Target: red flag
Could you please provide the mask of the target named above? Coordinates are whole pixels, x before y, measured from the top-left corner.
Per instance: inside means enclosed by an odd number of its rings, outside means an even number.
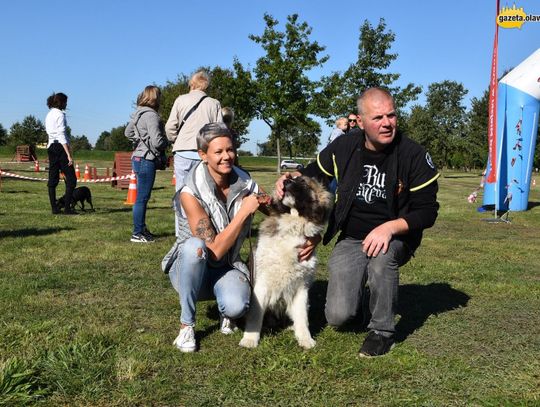
[[[497,159],[497,109],[497,91],[498,83],[497,76],[498,54],[498,26],[497,21],[494,22],[496,27],[493,50],[490,86],[488,112],[489,110],[488,127],[488,143],[490,168],[487,178],[487,183],[493,183],[496,181]],[[496,20],[499,13],[499,0],[497,0],[497,7]]]

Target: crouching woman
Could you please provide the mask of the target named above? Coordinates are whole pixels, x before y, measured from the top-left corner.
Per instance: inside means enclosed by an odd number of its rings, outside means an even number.
[[[196,350],[194,329],[196,320],[196,304],[197,300],[216,299],[220,315],[220,329],[223,334],[231,333],[234,320],[243,316],[249,308],[250,292],[249,272],[247,266],[242,262],[239,252],[251,226],[252,215],[268,198],[258,195],[259,188],[246,172],[234,166],[235,154],[231,133],[223,123],[209,123],[203,127],[197,137],[198,152],[202,161],[191,170],[186,177],[185,186],[177,192],[174,198],[174,207],[178,215],[179,234],[174,246],[164,259],[163,264],[164,271],[168,271],[172,285],[179,294],[181,307],[180,322],[180,331],[173,344],[182,352],[192,352]]]

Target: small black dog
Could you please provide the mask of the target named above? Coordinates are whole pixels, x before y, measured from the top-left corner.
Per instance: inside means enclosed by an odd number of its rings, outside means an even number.
[[[85,186],[75,188],[73,192],[71,206],[71,210],[74,210],[77,203],[80,205],[80,209],[84,211],[85,209],[84,204],[85,206],[85,200],[91,207],[92,211],[94,211],[92,200],[91,192],[89,188]],[[62,209],[65,205],[65,194],[57,202],[57,207]]]

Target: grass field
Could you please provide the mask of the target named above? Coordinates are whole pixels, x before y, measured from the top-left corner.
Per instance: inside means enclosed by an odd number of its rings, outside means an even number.
[[[493,214],[480,213],[465,199],[480,182],[478,173],[444,173],[440,180],[440,214],[436,225],[426,232],[423,244],[401,273],[398,331],[399,343],[389,355],[374,359],[358,358],[358,349],[366,334],[355,326],[338,332],[325,326],[323,311],[326,286],[326,263],[331,246],[319,248],[320,265],[317,279],[311,291],[310,324],[318,346],[307,352],[298,347],[291,331],[278,329],[264,334],[259,348],[250,350],[237,347],[242,333],[224,337],[218,331],[218,314],[214,301],[199,303],[197,333],[201,352],[183,355],[171,345],[178,332],[179,300],[158,264],[174,241],[171,171],[159,172],[147,216],[148,227],[160,237],[154,245],[130,244],[131,208],[123,205],[127,193],[103,184],[91,186],[96,211],[73,217],[51,215],[45,183],[1,178],[0,196],[0,405],[101,406],[455,406],[540,406],[540,186],[531,188],[531,210],[510,214],[511,224],[483,222]],[[271,159],[265,163],[251,157],[241,162],[263,186],[270,190],[276,177]],[[0,168],[35,177],[32,165],[0,164]],[[112,166],[107,157],[85,157],[97,166]],[[0,161],[11,159],[6,154]]]

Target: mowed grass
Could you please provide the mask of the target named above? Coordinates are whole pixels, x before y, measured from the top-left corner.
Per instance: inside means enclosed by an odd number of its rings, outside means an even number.
[[[291,331],[284,329],[265,330],[259,349],[250,350],[237,347],[242,332],[227,337],[218,333],[218,312],[213,301],[199,303],[196,329],[201,351],[194,354],[182,354],[171,345],[178,332],[179,305],[177,295],[160,269],[160,261],[174,241],[173,213],[169,204],[174,190],[171,171],[159,172],[147,214],[148,227],[160,237],[154,245],[130,244],[131,208],[123,204],[127,194],[106,184],[90,184],[96,211],[73,217],[51,215],[45,183],[1,178],[0,202],[0,405],[139,406],[357,406],[540,405],[540,187],[531,188],[531,210],[510,214],[511,224],[484,222],[494,214],[480,213],[465,199],[481,180],[478,173],[444,173],[440,180],[440,213],[436,226],[426,232],[423,244],[401,273],[398,344],[389,355],[374,359],[358,358],[358,350],[366,334],[356,322],[340,332],[326,327],[323,313],[326,288],[326,264],[332,245],[319,248],[320,268],[311,293],[310,324],[318,346],[308,352],[298,347]],[[270,191],[276,178],[272,162],[248,158],[243,163],[261,185]],[[45,173],[33,174],[31,165],[0,164],[0,168],[29,176],[47,177]],[[97,165],[113,166],[99,157]]]

